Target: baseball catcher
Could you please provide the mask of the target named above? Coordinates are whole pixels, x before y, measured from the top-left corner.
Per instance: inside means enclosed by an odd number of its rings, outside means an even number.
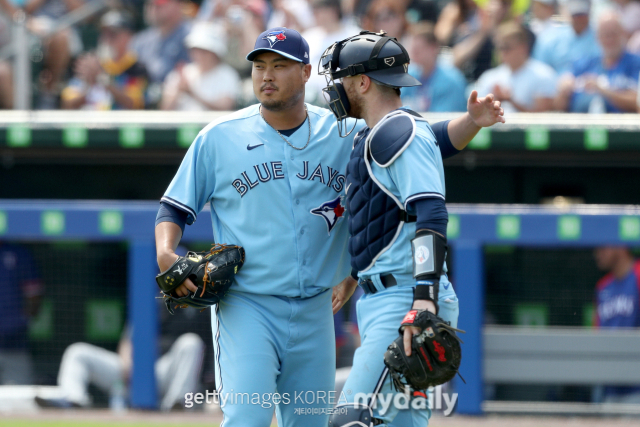
[[[156,280],[159,286],[168,310],[173,315],[175,308],[185,308],[189,306],[204,309],[218,303],[233,283],[234,277],[245,261],[245,252],[242,247],[233,245],[215,244],[209,252],[188,252],[185,257],[180,257],[165,271],[156,276]],[[188,277],[198,287],[197,291],[181,297],[173,293]]]
[[[414,392],[445,383],[452,379],[458,371],[461,360],[460,338],[456,336],[456,332],[465,332],[455,328],[441,318],[427,310],[411,310],[406,315],[400,328],[400,335],[388,348],[384,356],[384,361],[389,370],[395,388],[400,391],[404,390],[406,386],[410,386]],[[413,335],[411,345],[412,352],[409,356],[405,353],[403,341],[404,327],[418,327],[421,331],[418,335]]]

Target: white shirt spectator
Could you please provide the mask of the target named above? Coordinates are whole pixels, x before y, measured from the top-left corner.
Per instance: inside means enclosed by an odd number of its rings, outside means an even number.
[[[533,108],[536,98],[553,98],[556,93],[556,82],[557,76],[554,70],[549,66],[539,61],[529,58],[524,65],[514,72],[505,63],[482,74],[477,83],[477,89],[480,94],[486,94],[494,92],[494,86],[499,86],[504,90],[511,92],[511,97],[515,102],[528,108]],[[501,104],[505,112],[518,112],[511,102],[506,101]]]
[[[191,63],[184,66],[182,70],[182,75],[186,78],[191,93],[195,93],[204,100],[210,103],[214,103],[219,100],[228,97],[234,99],[238,97],[240,86],[240,79],[237,72],[229,65],[222,63],[215,68],[202,74],[196,64]],[[186,92],[182,92],[178,97],[175,108],[176,110],[203,111],[209,110],[209,108]],[[174,70],[168,76],[165,83],[165,93],[172,93],[177,90],[180,82],[180,71]]]

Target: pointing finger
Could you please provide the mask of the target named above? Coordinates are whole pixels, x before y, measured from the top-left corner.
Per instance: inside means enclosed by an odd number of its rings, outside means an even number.
[[[469,102],[474,103],[477,101],[478,93],[476,90],[473,90],[470,95],[469,100]]]

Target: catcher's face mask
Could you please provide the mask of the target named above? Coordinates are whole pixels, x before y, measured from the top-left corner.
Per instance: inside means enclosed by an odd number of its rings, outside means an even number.
[[[351,106],[342,82],[343,78],[397,67],[409,62],[409,57],[402,45],[396,44],[402,53],[394,56],[383,58],[378,56],[387,42],[392,40],[397,43],[397,39],[386,36],[384,32],[376,33],[362,30],[360,33],[337,42],[328,47],[321,56],[318,66],[318,74],[324,76],[328,85],[323,90],[323,94],[331,110],[337,119],[340,137],[347,137],[355,128],[355,123],[350,130],[346,131],[346,120],[349,115]],[[370,42],[375,41],[367,59],[345,65],[343,59],[343,68],[340,68],[340,57],[341,53],[351,40],[368,36],[366,35],[377,36],[373,39],[367,38]],[[352,56],[354,51],[351,48],[351,52],[346,54]]]
[[[349,71],[354,71],[351,65],[348,69],[342,70],[339,69],[339,60],[340,52],[345,42],[357,36],[353,36],[334,43],[325,50],[320,59],[318,66],[318,74],[324,76],[327,83],[327,87],[323,88],[323,95],[338,122],[339,135],[342,137],[348,136],[355,128],[356,124],[354,123],[353,127],[347,131],[346,128],[346,120],[349,115],[351,107],[349,100],[341,80],[344,77],[364,73],[364,69],[357,73],[352,73]]]

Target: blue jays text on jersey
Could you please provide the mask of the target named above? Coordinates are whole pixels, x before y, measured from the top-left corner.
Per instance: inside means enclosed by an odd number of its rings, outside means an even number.
[[[308,118],[312,127],[310,144],[303,150],[296,150],[284,143],[278,134],[261,119],[258,105],[254,105],[215,121],[201,131],[188,151],[179,169],[162,200],[188,212],[195,218],[206,204],[210,204],[215,241],[242,245],[246,252],[246,263],[236,277],[235,291],[290,297],[310,297],[339,283],[350,272],[347,248],[347,226],[343,198],[346,166],[351,149],[351,142],[338,136],[334,115],[328,110],[308,105]],[[303,125],[287,138],[293,146],[303,147],[308,138],[308,125]]]
[[[231,185],[234,187],[242,198],[251,190],[255,188],[261,183],[266,183],[272,180],[284,179],[283,165],[281,161],[271,161],[252,166],[252,170],[242,172],[238,178],[232,181]],[[345,175],[339,173],[339,170],[335,169],[330,166],[326,166],[326,172],[323,171],[323,164],[318,164],[310,174],[309,161],[305,159],[300,166],[300,171],[294,175],[301,180],[315,181],[333,189],[336,193],[340,193],[344,187]]]

